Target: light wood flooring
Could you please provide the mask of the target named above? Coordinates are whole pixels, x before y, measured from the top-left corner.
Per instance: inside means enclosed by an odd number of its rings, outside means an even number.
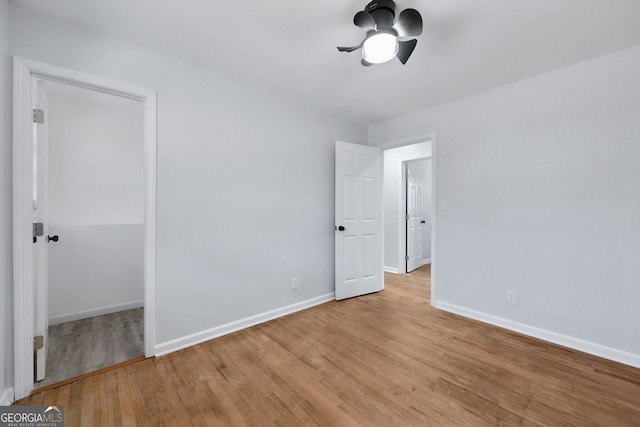
[[[340,302],[331,302],[164,356],[147,360],[21,400],[20,405],[64,405],[67,426],[223,426],[230,425],[253,426],[267,425],[290,426],[495,426],[640,426],[640,370],[554,345],[434,309],[429,306],[429,267],[424,267],[408,276],[387,275],[385,291]]]
[[[120,312],[49,326],[49,349],[48,353],[45,380],[33,384],[36,389],[136,358],[144,355],[143,344],[143,307]]]

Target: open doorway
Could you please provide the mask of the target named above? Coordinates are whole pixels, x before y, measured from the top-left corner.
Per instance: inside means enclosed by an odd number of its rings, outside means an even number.
[[[37,307],[36,324],[40,345],[36,345],[34,389],[38,389],[112,366],[143,357],[144,268],[144,105],[140,101],[56,82],[34,78],[36,108],[42,116],[34,124],[34,178],[33,195],[34,223],[42,224],[42,235],[34,239],[34,249]]]
[[[13,217],[15,370],[14,379],[16,400],[27,396],[34,388],[34,370],[43,369],[46,377],[46,361],[38,353],[46,355],[48,323],[65,323],[135,309],[142,313],[143,355],[150,358],[155,353],[156,149],[156,92],[23,58],[14,57]],[[109,115],[125,108],[122,100],[135,103],[139,145],[135,149],[139,155],[131,157],[126,153],[132,146],[125,144],[120,153],[109,150],[118,143],[104,144],[101,150],[91,144],[112,131],[113,123],[101,130],[86,131],[78,141],[72,143],[70,134],[63,134],[61,151],[48,146],[48,128],[37,129],[49,120],[58,121],[40,106],[54,113],[62,110],[46,105],[57,97],[67,97],[63,109],[70,106],[70,90],[78,97],[106,96],[111,109]],[[68,121],[76,121],[79,128],[90,123],[86,113],[93,108],[78,103],[73,111],[67,111]],[[137,188],[134,199],[124,198],[115,203],[107,203],[96,196],[117,193],[121,196],[131,193],[129,185]],[[61,277],[60,289],[53,293],[46,282],[50,278]],[[136,205],[135,212],[123,216],[121,210],[113,208],[118,205]],[[109,300],[124,296],[129,287],[135,287],[135,296],[126,301]],[[108,255],[95,253],[103,247],[117,248]],[[121,288],[116,283],[125,275],[132,279]],[[46,85],[55,86],[62,92],[55,94],[46,90]],[[109,285],[98,290],[91,287],[105,280]],[[49,204],[54,194],[65,203]],[[39,166],[57,168],[43,175]],[[131,275],[128,266],[133,259],[136,273]],[[131,183],[130,173],[137,174],[137,185]],[[113,179],[105,183],[104,176],[110,172]],[[60,163],[51,160],[57,155],[61,156]],[[38,161],[37,153],[41,148],[44,152]],[[81,233],[79,229],[88,227],[90,232]],[[52,225],[49,216],[60,221]],[[125,254],[126,261],[120,258],[118,252]],[[103,177],[97,180],[90,172]],[[58,272],[49,271],[53,264]],[[89,268],[98,265],[102,270]],[[129,177],[118,184],[118,179]],[[73,289],[65,293],[64,287]],[[130,319],[121,322],[132,324]]]
[[[335,299],[339,300],[381,291],[384,287],[384,272],[405,274],[407,270],[407,225],[409,218],[407,214],[406,178],[407,162],[419,159],[429,159],[424,165],[426,169],[420,172],[422,188],[429,188],[428,194],[435,196],[435,133],[427,136],[389,143],[378,147],[335,141]],[[430,198],[421,217],[429,219],[429,225],[420,229],[429,231],[429,235],[420,235],[416,240],[431,250],[420,250],[419,267],[429,264],[432,279],[431,296],[435,301],[435,288],[434,271],[436,220],[434,205]]]
[[[402,274],[432,262],[432,243],[433,211],[432,200],[433,178],[432,156],[433,136],[419,139],[404,145],[392,144],[389,148],[383,147],[384,164],[383,173],[384,184],[383,189],[384,211],[384,270],[391,273]],[[411,199],[411,191],[422,193],[417,201],[418,197]]]

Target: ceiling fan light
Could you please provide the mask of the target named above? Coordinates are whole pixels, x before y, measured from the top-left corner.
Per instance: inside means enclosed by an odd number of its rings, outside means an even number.
[[[398,42],[395,35],[387,33],[379,33],[373,35],[363,42],[362,56],[364,60],[372,64],[378,64],[386,62],[394,58],[398,52]]]

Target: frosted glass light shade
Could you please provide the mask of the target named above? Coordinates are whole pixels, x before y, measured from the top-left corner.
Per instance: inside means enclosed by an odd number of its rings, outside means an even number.
[[[386,33],[380,33],[372,36],[366,40],[363,45],[362,55],[364,60],[372,64],[378,64],[386,62],[390,60],[396,56],[398,51],[398,44],[397,39],[394,35]]]

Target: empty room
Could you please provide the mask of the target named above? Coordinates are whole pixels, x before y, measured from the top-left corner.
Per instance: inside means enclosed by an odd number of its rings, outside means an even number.
[[[37,418],[67,426],[117,425],[440,426],[637,426],[640,421],[640,1],[634,0],[508,0],[248,1],[223,4],[204,0],[0,0],[0,426]]]

